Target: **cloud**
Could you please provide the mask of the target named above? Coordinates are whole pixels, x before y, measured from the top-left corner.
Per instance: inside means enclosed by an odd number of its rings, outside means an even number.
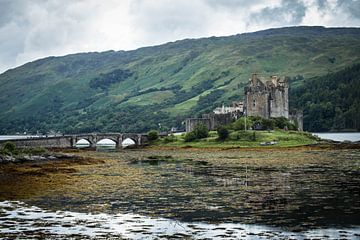
[[[156,0],[109,0],[105,1],[91,0],[0,0],[0,72],[36,59],[52,55],[62,55],[79,52],[114,50],[127,50],[149,45],[153,45],[185,38],[191,38],[228,35],[259,30],[268,28],[295,25],[355,26],[360,26],[360,0],[260,0]]]
[[[301,23],[304,16],[305,16],[306,8],[304,2],[298,0],[290,1],[283,0],[280,5],[271,7],[266,7],[262,9],[262,10],[251,15],[250,18],[257,24],[266,25],[270,23],[276,26],[282,26],[297,25]]]

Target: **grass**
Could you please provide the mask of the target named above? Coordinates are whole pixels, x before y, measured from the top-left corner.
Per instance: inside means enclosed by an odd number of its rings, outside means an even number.
[[[184,142],[184,135],[180,135],[161,139],[153,144],[159,146],[184,147],[207,148],[234,148],[259,147],[263,148],[270,147],[291,147],[302,146],[316,143],[318,139],[309,133],[305,132],[288,131],[277,130],[273,131],[231,131],[228,139],[224,141],[219,141],[217,135],[215,131],[209,132],[209,137],[191,142]],[[269,146],[261,146],[260,143],[265,142],[269,142],[271,141],[276,141],[277,144]]]
[[[150,103],[148,102],[156,103],[160,103],[164,101],[173,97],[175,97],[174,96],[173,92],[169,91],[157,91],[153,92],[130,98],[129,100],[123,103],[124,104],[144,105],[148,105]]]

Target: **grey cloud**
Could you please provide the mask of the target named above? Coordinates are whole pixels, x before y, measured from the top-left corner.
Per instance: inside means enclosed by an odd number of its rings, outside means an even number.
[[[132,4],[133,23],[141,33],[143,38],[144,38],[151,42],[156,43],[166,41],[174,40],[174,38],[184,37],[193,35],[197,33],[202,33],[207,27],[207,21],[208,17],[206,11],[207,6],[202,4],[200,0],[197,4],[192,3],[189,1],[182,1],[174,5],[172,1],[167,0],[153,1],[139,0]]]
[[[339,0],[338,2],[338,6],[344,8],[344,10],[349,12],[350,13],[352,17],[359,18],[360,18],[360,1],[358,0]]]
[[[306,11],[306,8],[303,2],[297,0],[295,1],[289,1],[283,0],[281,6],[277,7],[267,7],[263,8],[260,12],[252,14],[250,18],[254,20],[258,23],[270,23],[284,25],[295,25],[300,23],[305,15]]]
[[[328,0],[285,0],[281,1],[257,0],[123,0],[109,0],[103,1],[93,0],[0,0],[0,72],[23,63],[51,55],[62,55],[75,52],[129,49],[172,41],[185,38],[203,37],[214,35],[234,34],[275,27],[292,25],[311,24],[333,26],[358,26],[360,22],[360,0],[340,0],[336,2]],[[319,16],[314,23],[311,18],[314,14]]]
[[[252,5],[260,3],[266,3],[266,0],[251,0],[253,1],[245,0],[225,0],[221,1],[217,0],[206,0],[206,1],[211,7],[218,8],[218,7],[225,8],[231,10],[237,9],[240,8],[245,8]]]
[[[84,19],[81,14],[76,13],[72,15],[68,8],[82,2],[67,0],[62,1],[52,0],[48,0],[44,1],[40,0],[27,1],[15,0],[0,0],[0,73],[8,68],[33,60],[40,57],[44,57],[58,53],[64,52],[68,45],[80,40],[86,39],[86,31],[89,16]]]
[[[317,5],[319,10],[324,10],[322,9],[327,8],[328,5],[328,1],[326,0],[316,0]]]

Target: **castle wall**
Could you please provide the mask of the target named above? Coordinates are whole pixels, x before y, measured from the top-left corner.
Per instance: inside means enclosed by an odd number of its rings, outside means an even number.
[[[303,112],[298,110],[294,110],[294,112],[293,110],[289,116],[289,119],[292,123],[297,125],[299,131],[303,131]]]
[[[195,126],[199,124],[202,124],[206,126],[208,130],[216,130],[218,126],[227,125],[231,123],[235,120],[233,113],[219,114],[209,113],[211,114],[203,114],[202,118],[190,118],[186,119],[185,124],[186,122],[186,132],[190,132],[194,130]]]
[[[276,76],[271,76],[270,80],[266,81],[266,82],[259,79],[255,73],[250,80],[248,85],[245,89],[245,98],[246,114],[249,116],[259,116],[263,118],[278,117],[282,117],[289,118],[288,86],[287,79],[281,79]]]
[[[210,119],[210,126],[209,130],[215,130],[218,126],[225,125],[229,124],[234,120],[233,115],[232,113],[218,114],[211,113],[209,114],[203,114],[202,118]]]
[[[272,94],[272,97],[270,101],[270,109],[271,109],[270,113],[270,117],[282,117],[289,118],[289,111],[288,92],[288,88],[280,89],[276,88],[278,89],[273,90],[271,96]]]
[[[249,116],[259,116],[265,118],[269,118],[269,101],[268,103],[269,94],[264,92],[260,92],[248,91],[246,94],[245,105],[246,103],[246,115]]]
[[[185,120],[186,126],[186,132],[190,132],[193,131],[196,125],[201,124],[205,125],[210,131],[211,127],[211,122],[209,118],[189,118]]]

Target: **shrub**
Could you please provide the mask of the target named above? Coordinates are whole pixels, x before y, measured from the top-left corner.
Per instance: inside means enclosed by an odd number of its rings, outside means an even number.
[[[229,132],[227,128],[223,126],[219,126],[217,129],[218,139],[223,141],[224,140],[228,138],[229,134]]]
[[[237,140],[252,141],[256,141],[256,131],[239,131],[237,132],[233,132],[230,136],[231,139],[233,140]]]
[[[172,134],[171,135],[166,137],[163,139],[164,143],[176,142],[175,141],[177,140],[175,136]]]
[[[268,130],[273,130],[275,126],[275,121],[272,119],[262,119],[261,122],[262,127],[263,125],[263,129]]]
[[[41,147],[37,147],[35,148],[28,148],[23,150],[23,153],[38,155],[39,154],[43,154],[47,152],[47,150],[45,148]]]
[[[192,132],[193,132],[196,138],[196,139],[200,139],[208,137],[209,131],[205,125],[201,124],[197,124]]]
[[[234,130],[245,130],[245,117],[242,117],[238,119],[238,120],[231,124],[231,128]],[[253,123],[252,119],[248,117],[246,119],[246,128],[249,129],[252,127]]]
[[[4,153],[11,154],[16,154],[17,152],[16,145],[14,143],[10,142],[5,142],[5,144],[3,146],[2,150]]]
[[[194,132],[190,132],[186,134],[184,138],[185,143],[186,142],[190,142],[196,140],[197,138]]]
[[[288,120],[284,117],[277,117],[279,118],[274,118],[275,124],[276,127],[281,129],[285,129],[283,128],[287,127],[288,123]]]
[[[148,137],[149,141],[154,141],[158,139],[159,138],[159,134],[156,130],[152,130],[148,132]]]

